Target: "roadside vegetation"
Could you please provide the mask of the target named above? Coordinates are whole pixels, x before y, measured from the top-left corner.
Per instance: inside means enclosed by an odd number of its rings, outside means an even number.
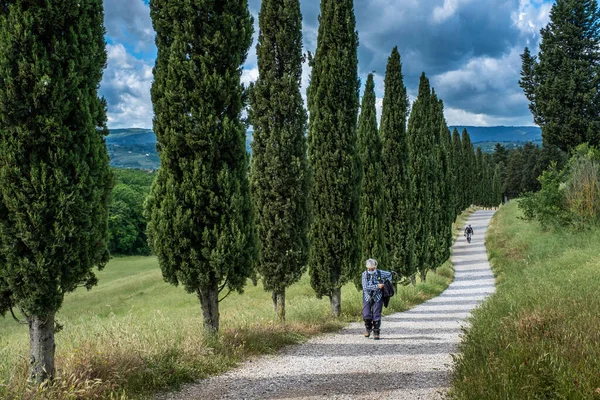
[[[466,334],[460,349],[462,355],[455,359],[455,372],[451,397],[459,399],[495,399],[528,398],[589,399],[600,398],[600,312],[600,228],[591,226],[584,230],[558,229],[543,229],[539,222],[529,222],[524,219],[516,201],[502,208],[495,216],[486,239],[491,264],[497,279],[497,293],[473,314],[472,327]]]
[[[92,291],[81,290],[68,295],[57,319],[65,327],[56,335],[57,349],[57,377],[51,385],[27,386],[29,360],[25,357],[29,345],[26,326],[17,324],[12,318],[0,319],[0,398],[47,398],[58,399],[143,398],[157,391],[177,388],[180,384],[223,372],[248,357],[272,353],[286,345],[301,342],[314,335],[337,330],[351,321],[359,321],[361,308],[361,296],[352,283],[341,288],[345,307],[340,319],[331,318],[328,299],[317,300],[307,274],[287,291],[286,323],[280,323],[273,311],[272,295],[264,290],[260,281],[257,287],[249,283],[243,295],[232,294],[220,304],[221,328],[218,337],[205,336],[198,300],[183,290],[164,283],[155,257],[124,257],[112,259],[103,271],[98,273],[99,283]],[[405,310],[441,293],[451,281],[454,272],[447,262],[435,272],[430,271],[426,282],[399,287],[399,293],[394,296],[386,313]]]

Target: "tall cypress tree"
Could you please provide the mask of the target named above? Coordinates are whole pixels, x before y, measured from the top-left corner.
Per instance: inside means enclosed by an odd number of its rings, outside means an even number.
[[[361,159],[362,169],[361,214],[361,232],[362,264],[369,258],[376,258],[382,266],[386,266],[388,262],[387,257],[387,250],[385,242],[385,212],[384,183],[381,164],[381,142],[377,131],[376,98],[374,88],[373,74],[369,73],[362,102],[358,126],[358,148]]]
[[[427,271],[434,266],[434,256],[431,252],[435,241],[432,230],[432,220],[434,211],[433,192],[434,176],[433,172],[434,158],[434,140],[432,124],[431,90],[428,78],[423,73],[420,78],[418,96],[413,105],[408,124],[407,134],[410,156],[411,186],[413,197],[414,235],[416,239],[414,254],[416,264],[421,274],[421,279],[425,280]]]
[[[252,40],[252,19],[245,0],[224,0],[220,2],[207,2],[199,0],[151,0],[150,7],[158,51],[151,94],[155,113],[154,124],[161,165],[147,202],[149,241],[158,257],[164,279],[173,285],[182,284],[187,292],[196,294],[200,300],[205,326],[215,332],[219,327],[219,292],[226,289],[241,292],[254,267],[255,249],[253,219],[248,180],[248,160],[245,148],[245,129],[240,119],[243,102],[243,88],[240,83],[241,68]]]
[[[433,260],[432,267],[440,266],[445,260],[446,253],[445,246],[446,239],[445,234],[445,226],[446,218],[443,210],[446,190],[443,172],[443,159],[442,136],[445,123],[445,119],[443,113],[443,103],[438,97],[433,88],[431,94],[431,115],[430,117],[432,130],[430,134],[432,137],[432,166],[430,186],[431,186],[431,217],[430,221],[432,237],[432,246],[429,250],[433,256]]]
[[[485,194],[487,187],[487,182],[485,182],[485,168],[482,149],[479,145],[476,150],[475,161],[475,167],[473,170],[473,182],[472,186],[474,191],[474,200],[475,204],[481,206],[485,206]]]
[[[450,249],[453,243],[452,225],[456,217],[456,207],[457,185],[454,169],[454,159],[451,138],[451,134],[443,115],[443,103],[440,99],[440,105],[442,113],[442,122],[440,128],[440,138],[441,160],[443,193],[441,203],[442,223],[440,243],[442,247],[442,262],[445,262],[450,256]]]
[[[526,48],[522,56],[522,67],[520,84],[529,100],[535,123],[541,127],[544,143],[551,145],[556,145],[566,152],[586,141],[593,145],[600,145],[600,11],[596,0],[557,0],[551,9],[549,25],[541,29],[540,51],[537,57],[531,55],[530,51]]]
[[[454,128],[452,135],[453,163],[453,168],[456,179],[456,203],[455,216],[459,216],[465,208],[465,198],[464,194],[465,188],[465,184],[463,167],[464,161],[461,138],[457,128]]]
[[[76,8],[69,2],[35,2],[21,0],[1,3],[0,12],[0,315],[17,307],[30,327],[30,374],[33,381],[40,382],[54,375],[55,334],[55,314],[60,309],[65,295],[80,286],[90,289],[98,282],[92,267],[102,268],[108,260],[107,239],[108,198],[113,184],[104,137],[108,132],[106,125],[106,103],[97,93],[106,61],[103,19],[103,5],[101,0],[80,0]]]
[[[322,0],[316,52],[311,64],[313,68],[308,93],[308,105],[310,116],[308,135],[308,153],[314,181],[312,194],[313,214],[314,219],[310,230],[311,246],[309,256],[311,284],[318,296],[329,296],[331,304],[332,314],[337,317],[341,312],[341,286],[356,277],[360,270],[359,222],[360,216],[359,204],[360,164],[356,148],[356,134],[359,98],[358,60],[357,55],[358,35],[355,29],[355,18],[352,0]]]
[[[495,207],[502,203],[503,200],[502,197],[501,169],[502,168],[501,164],[497,164],[494,170],[492,182],[492,194],[493,194],[491,206]]]
[[[406,131],[409,103],[406,88],[403,81],[402,66],[399,52],[396,46],[392,51],[386,67],[385,84],[380,131],[382,146],[382,166],[385,196],[385,235],[390,267],[405,276],[409,276],[415,272],[415,266],[413,258],[414,237],[411,233],[412,226],[411,199],[409,169],[409,155]]]
[[[461,167],[463,182],[463,203],[465,209],[472,205],[475,199],[476,188],[475,173],[476,166],[474,149],[467,130],[463,129],[461,142],[462,144],[462,157],[463,161]]]
[[[258,269],[263,279],[265,290],[272,292],[275,309],[280,319],[285,319],[285,289],[300,279],[305,269],[308,257],[309,197],[309,181],[305,138],[306,116],[300,91],[302,72],[302,19],[299,1],[262,0],[259,18],[260,30],[257,47],[259,78],[250,90],[250,105],[249,116],[254,128],[254,140],[252,146],[251,188],[256,212],[260,252]]]

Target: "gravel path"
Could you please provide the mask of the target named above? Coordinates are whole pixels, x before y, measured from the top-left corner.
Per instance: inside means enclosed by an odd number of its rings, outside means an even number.
[[[460,339],[461,329],[470,313],[484,298],[494,291],[494,277],[488,263],[484,240],[493,211],[477,211],[468,219],[474,230],[472,243],[468,244],[462,235],[454,245],[452,259],[456,272],[454,281],[444,293],[408,311],[387,316],[382,319],[381,341],[363,338],[363,324],[353,323],[338,333],[316,337],[303,344],[288,347],[278,354],[246,362],[239,367],[220,376],[207,379],[184,387],[181,391],[163,395],[162,399],[441,399],[449,385],[452,359],[450,354],[455,352]]]

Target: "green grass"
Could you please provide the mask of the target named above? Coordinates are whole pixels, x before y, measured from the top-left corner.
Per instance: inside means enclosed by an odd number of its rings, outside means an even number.
[[[600,228],[577,233],[566,231],[542,231],[539,225],[522,220],[516,202],[511,202],[495,215],[486,239],[490,260],[498,282],[497,292],[487,303],[475,312],[472,328],[467,333],[460,349],[462,355],[455,359],[455,371],[451,396],[460,399],[600,399]]]
[[[129,257],[112,259],[104,270],[98,273],[99,285],[90,291],[82,289],[68,295],[57,317],[64,329],[56,335],[58,377],[52,386],[38,388],[27,386],[28,338],[27,327],[18,324],[10,318],[0,319],[0,398],[132,398],[145,397],[159,390],[169,390],[183,383],[225,371],[250,356],[272,353],[286,345],[300,342],[316,334],[341,329],[347,322],[361,320],[361,294],[350,284],[342,289],[342,317],[334,320],[329,316],[330,308],[328,299],[317,300],[306,275],[287,291],[286,323],[279,323],[274,315],[270,294],[263,291],[261,282],[256,288],[250,282],[243,295],[232,294],[220,304],[221,328],[218,338],[205,336],[202,325],[201,309],[197,297],[164,282],[155,257]],[[442,292],[451,281],[454,272],[448,263],[438,269],[438,274],[430,272],[426,282],[400,288],[398,295],[392,298],[386,313],[405,310]]]

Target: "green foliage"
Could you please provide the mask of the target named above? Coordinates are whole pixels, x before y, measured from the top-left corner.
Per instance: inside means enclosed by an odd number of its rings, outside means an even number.
[[[453,171],[456,178],[456,199],[455,216],[460,215],[461,211],[466,208],[464,194],[467,189],[467,182],[464,175],[463,168],[463,152],[461,138],[460,134],[456,128],[454,128],[452,134],[452,143],[453,165]]]
[[[385,231],[390,269],[406,276],[412,275],[417,270],[413,259],[414,237],[411,233],[412,226],[411,211],[411,200],[409,166],[409,152],[406,134],[409,102],[407,92],[403,80],[401,59],[397,47],[394,47],[388,59],[384,84],[385,85],[381,121],[380,134],[382,145],[382,167],[385,197]]]
[[[366,88],[363,96],[360,115],[358,123],[358,150],[361,158],[362,168],[361,213],[361,226],[362,266],[368,258],[375,258],[383,268],[388,265],[385,237],[385,208],[384,186],[381,157],[381,141],[377,129],[376,102],[373,74],[369,74],[367,79]]]
[[[263,280],[265,290],[281,292],[300,279],[305,269],[308,257],[309,197],[309,186],[310,182],[307,161],[305,131],[307,117],[300,91],[302,72],[302,20],[299,1],[263,0],[259,17],[260,30],[257,47],[259,78],[251,88],[249,116],[254,129],[254,139],[252,147],[251,187],[256,214],[260,253],[258,267]]]
[[[252,40],[252,20],[246,1],[229,0],[218,2],[171,0],[151,0],[150,7],[158,51],[151,94],[155,113],[154,126],[161,165],[146,204],[149,241],[158,258],[165,280],[176,285],[181,283],[187,292],[213,296],[215,290],[226,289],[241,291],[254,270],[255,248],[253,218],[248,179],[248,157],[245,150],[245,129],[240,119],[243,103],[243,88],[240,83],[241,69]]]
[[[460,170],[464,187],[463,186],[462,199],[463,209],[470,207],[473,203],[475,199],[475,187],[476,161],[474,148],[467,130],[465,128],[462,132],[462,138],[461,142],[462,146],[462,160]]]
[[[539,177],[541,188],[540,192],[528,194],[520,204],[526,219],[539,221],[543,228],[568,226],[579,229],[600,223],[600,151],[584,144],[577,147],[567,166],[559,171],[555,163]]]
[[[419,90],[417,98],[413,104],[408,124],[407,137],[410,155],[410,168],[412,199],[412,211],[414,224],[412,232],[415,238],[414,257],[416,264],[421,271],[434,267],[435,238],[434,233],[435,223],[433,219],[435,215],[434,202],[434,193],[435,177],[434,173],[435,139],[433,133],[431,90],[429,81],[423,72],[420,79]]]
[[[308,152],[313,178],[312,202],[314,219],[310,230],[311,246],[309,260],[312,285],[318,296],[329,296],[346,282],[355,278],[360,270],[359,222],[360,218],[359,202],[360,164],[356,146],[356,130],[359,100],[358,61],[357,57],[358,37],[355,27],[355,19],[352,0],[322,0],[316,52],[312,64],[311,82],[308,91],[308,105],[310,116],[308,135]]]
[[[520,84],[529,100],[535,123],[542,127],[542,135],[546,144],[556,145],[565,151],[570,151],[581,143],[600,144],[600,92],[598,88],[598,77],[600,73],[600,10],[596,0],[557,0],[551,9],[549,25],[541,29],[540,51],[537,57],[532,55],[527,47],[522,55],[522,67]]]
[[[600,385],[600,334],[598,328],[600,321],[598,288],[600,284],[600,255],[598,250],[600,231],[597,227],[583,232],[543,231],[538,224],[527,223],[519,218],[516,201],[503,207],[496,213],[486,239],[490,261],[498,282],[496,293],[475,311],[470,329],[466,332],[459,349],[461,355],[455,358],[453,384],[450,398],[461,399],[597,399]]]
[[[7,306],[16,306],[26,314],[43,319],[52,315],[61,307],[65,295],[80,286],[90,288],[98,283],[92,267],[103,268],[108,260],[107,237],[107,217],[112,178],[104,138],[107,133],[105,103],[97,94],[106,60],[102,0],[80,0],[76,8],[69,2],[40,2],[33,5],[30,1],[18,0],[0,5],[0,135],[0,312],[4,314]]]

